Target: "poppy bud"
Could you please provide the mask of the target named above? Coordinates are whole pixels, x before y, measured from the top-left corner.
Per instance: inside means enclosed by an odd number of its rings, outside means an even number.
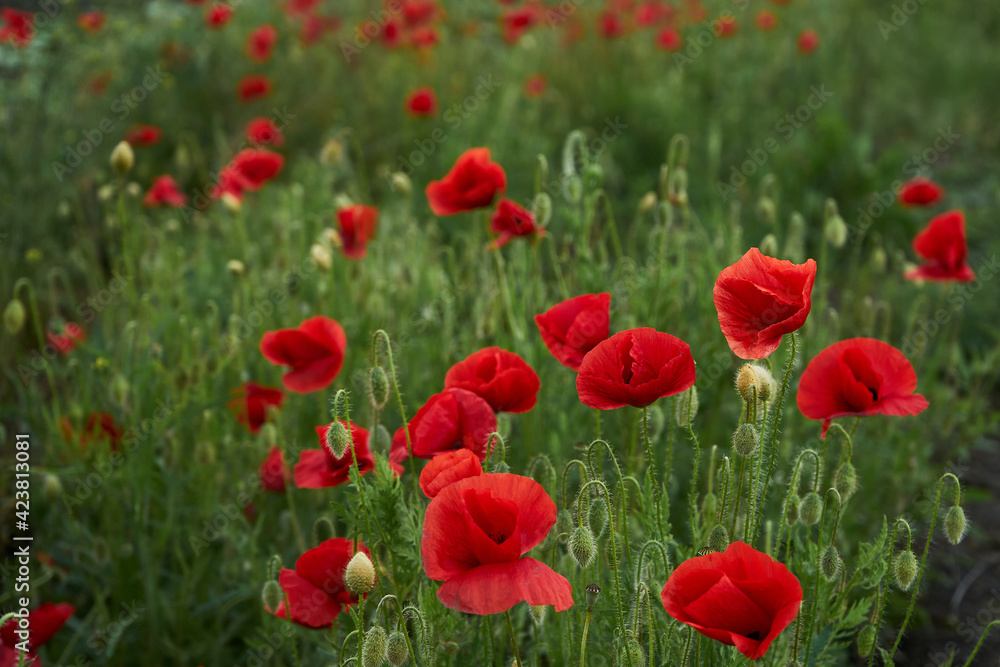
[[[707,546],[712,550],[720,553],[725,551],[729,545],[729,538],[728,533],[725,527],[721,525],[716,525],[712,530],[709,537]]]
[[[412,191],[412,182],[408,175],[403,172],[395,172],[390,175],[390,183],[392,190],[398,194],[405,196],[409,195]]]
[[[893,563],[893,573],[899,587],[905,591],[909,589],[915,579],[917,572],[917,565],[915,556],[913,552],[908,549],[897,554]]]
[[[537,625],[541,625],[544,620],[547,605],[529,605],[529,609],[533,622]]]
[[[325,166],[330,166],[340,161],[344,151],[342,143],[335,139],[327,142],[323,147],[320,154],[320,162]]]
[[[767,224],[773,224],[776,213],[776,209],[774,201],[769,196],[761,196],[756,205],[756,214],[759,219]]]
[[[824,551],[821,556],[820,563],[820,570],[822,574],[828,581],[832,581],[838,576],[841,566],[841,560],[837,548],[831,544]]]
[[[358,595],[362,595],[368,593],[374,586],[376,575],[374,567],[368,555],[362,551],[358,551],[351,559],[346,567],[344,574],[344,582],[349,591]]]
[[[778,245],[776,236],[773,234],[767,234],[761,241],[759,247],[759,251],[763,254],[770,257],[775,257],[778,252]]]
[[[847,461],[838,468],[834,474],[833,485],[840,495],[842,499],[846,500],[856,491],[857,485],[857,476],[855,468],[850,461]]]
[[[143,192],[142,186],[138,183],[133,181],[127,184],[125,189],[127,194],[128,194],[134,198],[141,196]]]
[[[606,529],[608,524],[608,517],[605,499],[601,497],[596,497],[591,501],[588,516],[588,523],[593,534],[596,538],[600,538]]]
[[[776,388],[774,379],[769,370],[762,366],[754,364],[750,368],[756,373],[758,380],[758,399],[765,402],[770,400],[775,393]]]
[[[792,526],[799,520],[800,497],[794,492],[789,495],[785,515],[786,522],[788,526]]]
[[[387,661],[387,638],[385,630],[380,625],[376,625],[369,629],[365,636],[362,651],[362,667],[380,667]]]
[[[580,178],[574,174],[570,174],[565,177],[563,185],[563,193],[565,198],[571,203],[577,203],[582,196],[583,190],[582,184]]]
[[[581,569],[584,569],[590,565],[596,553],[596,547],[593,534],[588,527],[581,525],[574,530],[569,541],[569,550],[574,560]]]
[[[245,271],[245,266],[243,262],[237,259],[232,259],[227,262],[226,266],[227,270],[231,275],[236,276],[242,276]]]
[[[310,258],[317,268],[323,271],[329,271],[332,266],[332,256],[329,250],[326,246],[319,244],[313,244],[310,249]]]
[[[387,657],[389,664],[393,667],[400,667],[408,662],[409,656],[409,650],[404,635],[398,630],[388,636],[387,649]]]
[[[373,444],[376,450],[384,453],[390,450],[392,441],[392,437],[385,425],[380,423],[377,428]]]
[[[532,203],[532,214],[535,216],[536,224],[543,227],[547,225],[551,218],[553,204],[551,198],[547,193],[541,192],[536,195]]]
[[[14,335],[18,333],[23,327],[26,317],[24,306],[19,300],[15,298],[10,301],[4,311],[3,316],[4,326],[9,334]]]
[[[817,523],[821,517],[822,509],[822,501],[818,493],[814,492],[809,492],[803,499],[800,504],[799,511],[799,518],[803,525],[811,526]]]
[[[845,222],[839,214],[827,219],[824,226],[824,233],[827,241],[835,248],[842,248],[846,242],[848,230]]]
[[[756,389],[759,398],[761,390],[760,383],[760,377],[751,364],[744,364],[737,373],[736,380],[736,386],[737,390],[744,402],[749,402],[752,397],[752,390]]]
[[[491,472],[497,474],[502,474],[510,472],[510,466],[505,461],[501,461],[490,467],[492,468]]]
[[[336,420],[331,423],[327,432],[325,443],[325,447],[327,451],[333,458],[338,459],[343,457],[348,447],[350,438],[346,428],[340,421]]]
[[[640,667],[644,664],[645,655],[642,647],[634,637],[628,637],[618,656],[618,665],[625,666],[632,665],[632,667]]]
[[[641,215],[647,213],[655,207],[657,203],[657,196],[655,192],[650,191],[643,195],[638,204],[638,211]]]
[[[385,371],[379,366],[373,366],[370,371],[369,378],[369,387],[372,400],[377,409],[382,409],[388,400],[389,388],[388,380]]]
[[[584,182],[588,191],[592,191],[602,187],[604,180],[604,171],[599,163],[595,162],[587,165],[584,171]]]
[[[966,519],[964,511],[960,506],[954,505],[949,510],[946,516],[944,525],[946,537],[951,544],[956,545],[961,542],[965,534],[966,528]]]
[[[111,383],[110,388],[110,394],[113,400],[120,406],[124,406],[127,401],[129,395],[130,387],[128,380],[121,374],[116,374]]]
[[[335,419],[345,419],[347,415],[348,402],[347,401],[347,392],[342,389],[337,391],[331,403],[331,416]]]
[[[864,626],[858,635],[857,643],[859,655],[863,657],[869,656],[874,647],[876,636],[875,627],[869,623]]]
[[[557,536],[564,535],[570,535],[573,531],[573,523],[572,516],[569,510],[564,509],[558,512],[555,527],[555,532]],[[568,538],[560,538],[564,540]]]
[[[453,640],[449,640],[444,642],[443,649],[444,653],[448,655],[453,655],[458,652],[459,647],[458,643]]]
[[[710,491],[703,499],[702,510],[704,517],[713,518],[716,516],[718,508],[718,501],[716,495]]]
[[[693,421],[698,412],[699,402],[697,388],[693,385],[677,396],[678,406],[676,414],[676,422],[678,427],[683,428],[687,428]]]
[[[735,432],[732,439],[734,450],[743,457],[750,456],[756,449],[759,442],[759,436],[756,427],[750,423],[744,423]]]
[[[268,579],[277,579],[283,566],[281,558],[278,554],[274,554],[269,560],[268,565]]]
[[[325,517],[320,517],[312,524],[311,535],[312,543],[316,545],[321,544],[327,540],[335,537],[335,530],[333,524],[329,518]]]
[[[118,176],[123,176],[129,172],[134,164],[134,153],[131,146],[128,142],[123,140],[118,143],[113,150],[110,157],[110,163],[113,170]]]
[[[885,251],[880,245],[873,250],[871,257],[871,267],[878,273],[884,273],[887,266],[887,256]]]
[[[45,474],[44,479],[43,494],[49,502],[54,502],[60,498],[63,492],[63,487],[58,476],[51,474]]]
[[[273,613],[279,606],[283,599],[283,592],[277,581],[272,579],[265,582],[262,591],[262,596],[263,604],[266,610]]]
[[[259,438],[264,444],[271,445],[277,444],[278,440],[278,436],[277,429],[273,423],[269,422],[265,422],[261,427]]]

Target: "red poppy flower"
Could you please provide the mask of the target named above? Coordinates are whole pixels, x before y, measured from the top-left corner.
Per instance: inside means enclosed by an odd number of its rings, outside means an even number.
[[[420,488],[428,498],[434,498],[447,486],[465,478],[483,475],[482,464],[477,456],[471,451],[467,449],[459,449],[437,455],[427,464],[421,472],[419,479]]]
[[[404,38],[403,29],[399,21],[390,19],[384,23],[381,30],[380,39],[382,45],[389,49],[393,49],[402,46]]]
[[[669,19],[672,14],[672,10],[671,6],[659,0],[648,0],[641,3],[635,8],[634,19],[636,25],[641,28],[648,28],[656,25],[665,20]]]
[[[294,466],[295,483],[298,488],[324,488],[337,486],[347,482],[354,458],[349,447],[339,459],[334,457],[327,444],[327,436],[329,425],[315,427],[321,449],[306,449],[301,452],[299,462]],[[369,432],[354,423],[350,423],[350,436],[361,474],[365,474],[374,468],[375,463],[369,444]],[[348,423],[341,420],[346,428]]]
[[[736,34],[738,30],[738,23],[735,17],[731,16],[722,16],[713,23],[713,29],[716,35],[721,38],[727,38]]]
[[[915,252],[926,260],[922,265],[905,273],[904,278],[911,280],[925,280],[937,282],[971,282],[975,280],[975,273],[967,263],[968,250],[966,236],[964,214],[957,210],[944,213],[933,218],[927,226],[914,238],[913,245]]]
[[[450,171],[441,179],[428,184],[425,191],[431,210],[438,216],[449,216],[482,208],[491,205],[497,193],[505,193],[507,183],[505,171],[501,166],[491,160],[490,148],[473,148],[465,151],[458,159]]]
[[[19,10],[4,6],[0,11],[0,19],[4,24],[0,29],[0,41],[10,41],[16,48],[24,48],[32,41],[34,34],[34,13]]]
[[[245,133],[249,141],[256,146],[270,145],[275,147],[279,147],[283,145],[285,140],[280,128],[269,118],[265,117],[260,117],[252,120],[248,123],[245,129]]]
[[[543,313],[536,315],[534,319],[544,343],[552,355],[563,365],[577,372],[586,354],[602,341],[608,338],[610,323],[610,293],[580,295],[556,304]]]
[[[907,208],[916,207],[932,206],[944,198],[945,192],[943,188],[931,180],[923,177],[916,177],[903,184],[897,195],[900,205]]]
[[[437,591],[438,598],[446,607],[468,613],[484,615],[504,612],[523,600],[530,605],[553,605],[556,611],[568,610],[573,604],[571,586],[567,579],[536,559],[520,557],[542,542],[556,522],[556,506],[539,483],[527,477],[511,474],[486,474],[467,478],[446,486],[430,503],[425,514],[421,544],[424,571],[430,579],[444,582]]]
[[[750,248],[739,261],[723,270],[718,277],[713,290],[714,302],[718,312],[721,329],[732,351],[741,359],[759,359],[767,357],[777,349],[784,334],[794,332],[804,324],[811,307],[811,292],[816,274],[816,263],[812,258],[799,265],[765,256],[756,248]]]
[[[777,18],[774,13],[768,10],[762,10],[755,16],[755,22],[759,29],[765,31],[769,31],[773,29],[777,26]]]
[[[421,407],[407,425],[414,458],[428,459],[445,452],[460,448],[470,449],[481,461],[486,457],[486,446],[490,436],[497,428],[496,417],[490,405],[475,393],[461,389],[447,389],[433,396]],[[408,459],[406,433],[401,426],[394,434],[389,458],[391,463],[400,464]]]
[[[266,332],[263,336],[260,345],[261,352],[272,364],[290,366],[291,370],[284,374],[282,381],[287,390],[297,393],[308,393],[324,389],[334,382],[342,367],[346,345],[346,336],[340,324],[334,320],[323,316],[317,316],[303,321],[298,328],[289,328]]]
[[[259,74],[248,74],[241,78],[237,87],[237,97],[242,103],[247,103],[268,97],[272,91],[272,85],[270,80],[267,76]]]
[[[337,216],[341,241],[341,251],[347,257],[353,259],[360,259],[366,256],[367,244],[374,238],[378,224],[379,212],[377,208],[361,204],[355,204],[337,210]]]
[[[154,125],[141,125],[133,125],[125,134],[125,140],[133,147],[147,147],[155,145],[161,140],[162,134],[162,129]]]
[[[272,56],[273,52],[278,36],[277,28],[270,24],[264,24],[253,31],[249,36],[246,43],[245,50],[247,57],[251,60],[257,63],[263,63],[269,60]]]
[[[117,452],[124,433],[122,428],[118,426],[111,414],[104,412],[92,412],[88,417],[80,441],[81,447],[106,439],[112,451]]]
[[[80,343],[84,342],[86,338],[86,334],[83,328],[79,325],[73,322],[67,322],[64,326],[63,333],[46,332],[47,341],[52,345],[63,355],[67,355]]]
[[[683,41],[681,34],[674,27],[668,26],[658,32],[655,40],[655,44],[658,49],[669,52],[677,51],[681,48]]]
[[[442,11],[438,3],[430,0],[406,0],[402,5],[402,13],[404,21],[407,27],[414,27],[430,23],[435,22],[441,18]]]
[[[517,237],[529,238],[536,241],[544,235],[545,229],[536,224],[534,214],[510,199],[501,198],[490,219],[490,232],[499,236],[490,243],[489,250],[495,250],[501,248]]]
[[[320,0],[288,0],[284,6],[285,11],[290,17],[294,18],[303,16],[313,14],[319,4]]]
[[[409,39],[410,43],[414,48],[421,49],[429,49],[435,47],[440,41],[440,33],[438,29],[432,26],[421,26],[411,30]]]
[[[412,117],[430,117],[436,115],[438,108],[438,101],[433,89],[427,86],[424,86],[411,91],[408,95],[405,101],[404,106],[406,113]]]
[[[687,343],[669,334],[656,331],[651,328],[638,328],[620,332],[599,343],[585,355],[579,369],[576,385],[581,402],[588,406],[603,410],[615,409],[623,406],[646,407],[660,398],[686,391],[695,381],[695,365]]]
[[[535,405],[540,384],[538,376],[522,357],[515,353],[493,346],[479,350],[451,367],[445,376],[445,389],[463,389],[473,392],[485,400],[495,412],[506,412],[517,413],[529,411]]]
[[[319,16],[310,14],[303,17],[301,30],[299,35],[301,43],[308,46],[318,43],[323,37],[326,27],[323,18]]]
[[[804,55],[811,54],[818,46],[820,41],[817,33],[813,30],[804,30],[799,35],[797,41],[797,48],[800,53]]]
[[[505,43],[514,44],[531,28],[540,22],[542,17],[535,6],[529,4],[521,7],[506,9],[500,17],[500,26],[502,39]]]
[[[212,186],[209,192],[209,196],[213,199],[220,199],[225,195],[230,195],[238,200],[242,201],[245,189],[245,182],[242,176],[231,166],[226,166],[219,172],[216,183]]]
[[[183,207],[187,202],[187,198],[185,194],[181,192],[175,180],[169,175],[162,175],[155,178],[151,186],[144,197],[143,204],[146,207],[158,207],[162,206],[179,207]]]
[[[42,662],[37,657],[36,652],[55,635],[75,612],[75,608],[67,603],[43,603],[28,613],[29,632],[28,643],[28,652],[25,656],[24,666],[41,667]],[[0,667],[17,667],[22,653],[16,649],[21,640],[16,633],[18,623],[17,619],[11,619],[0,628]]]
[[[234,398],[228,402],[227,406],[236,418],[238,423],[244,426],[253,434],[258,434],[261,428],[268,420],[268,407],[274,407],[280,409],[284,399],[284,393],[278,388],[263,385],[253,382],[247,382],[232,391]]]
[[[250,148],[242,150],[234,156],[230,163],[230,165],[241,180],[241,185],[245,190],[256,191],[260,189],[269,181],[281,172],[285,161],[283,156],[275,152],[264,149],[255,149]]]
[[[312,628],[328,628],[345,607],[357,602],[358,598],[348,590],[344,581],[344,573],[347,565],[356,553],[353,540],[337,537],[323,542],[318,546],[303,553],[296,562],[294,570],[282,567],[279,577],[279,583],[287,598],[292,621],[301,626]],[[285,600],[274,610],[266,610],[281,618],[288,618]],[[372,553],[359,541],[358,549],[370,557]]]
[[[535,74],[530,76],[529,76],[525,83],[524,89],[525,93],[528,97],[538,97],[544,94],[547,86],[547,77],[543,74]]]
[[[286,482],[290,477],[291,472],[284,460],[282,449],[275,444],[269,451],[267,456],[259,468],[259,477],[261,488],[265,491],[276,493],[286,493]]]
[[[622,37],[626,32],[626,25],[621,15],[614,11],[602,11],[598,18],[597,29],[600,36],[606,39],[612,39]]]
[[[209,8],[205,16],[206,25],[211,29],[219,29],[226,25],[230,20],[234,12],[233,8],[229,5],[223,2],[218,2]]]
[[[809,419],[823,420],[821,437],[825,437],[833,418],[843,416],[861,416],[876,415],[903,416],[919,414],[929,405],[921,394],[915,394],[917,379],[912,365],[900,351],[887,343],[872,338],[853,338],[836,343],[823,350],[809,362],[801,377],[796,399],[800,412]]]
[[[667,612],[675,619],[690,626],[705,636],[735,648],[752,661],[762,657],[776,638],[797,617],[803,598],[803,591],[797,578],[780,562],[742,542],[734,541],[724,552],[691,558],[680,564],[670,575],[661,593],[661,600]]]
[[[89,32],[95,33],[101,30],[105,21],[105,17],[104,12],[96,11],[86,12],[78,16],[77,22],[78,26]]]

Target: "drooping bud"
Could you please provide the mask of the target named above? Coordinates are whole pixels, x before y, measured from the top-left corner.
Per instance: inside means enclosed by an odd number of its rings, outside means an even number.
[[[332,255],[328,247],[318,243],[312,245],[310,249],[310,258],[319,270],[326,272],[330,270],[332,266]]]
[[[569,550],[574,560],[581,569],[587,568],[591,563],[596,553],[596,546],[593,534],[587,526],[580,525],[574,530],[569,541]]]
[[[245,272],[245,266],[243,262],[237,259],[232,259],[227,262],[226,266],[227,270],[231,275],[236,276],[242,276]]]
[[[387,661],[387,636],[385,630],[379,625],[375,625],[365,633],[364,642],[362,650],[362,667],[380,667]]]
[[[50,502],[54,502],[60,498],[63,492],[63,487],[59,478],[57,475],[47,474],[44,477],[43,496]]]
[[[760,242],[759,250],[763,254],[770,257],[775,257],[778,252],[778,244],[776,236],[773,234],[767,234]]]
[[[630,665],[633,667],[640,667],[644,664],[645,656],[642,646],[634,637],[629,636],[626,640],[619,653],[617,664],[626,667]]]
[[[344,576],[344,582],[349,591],[360,596],[367,593],[374,587],[376,576],[374,567],[368,555],[362,551],[358,551],[349,562],[345,569]]]
[[[903,591],[908,590],[912,584],[917,574],[917,564],[915,556],[913,552],[908,549],[898,553],[895,558],[893,564],[893,573],[897,583]]]
[[[264,607],[267,611],[272,613],[276,611],[283,600],[284,594],[277,581],[273,579],[266,581],[262,589],[262,599]]]
[[[788,526],[792,526],[799,520],[800,499],[798,495],[794,492],[789,495],[786,508],[785,519]]]
[[[698,392],[696,387],[693,385],[678,395],[677,400],[676,422],[678,427],[683,428],[687,428],[693,421],[698,412],[699,404]]]
[[[756,373],[758,380],[757,386],[758,388],[758,399],[764,402],[771,400],[775,393],[776,385],[774,378],[768,369],[760,365],[752,364],[751,369]]]
[[[529,605],[529,609],[531,617],[535,625],[540,625],[543,623],[546,613],[547,605]]]
[[[737,390],[744,402],[750,401],[753,395],[754,388],[759,398],[761,392],[760,379],[752,364],[744,364],[737,373],[736,380],[736,386]]]
[[[268,421],[262,425],[258,436],[260,441],[268,445],[273,445],[278,444],[278,432],[276,427],[272,422]]]
[[[566,537],[560,537],[562,541],[568,540],[569,535],[573,532],[573,522],[571,512],[565,509],[558,512],[554,530],[557,536],[565,535]]]
[[[317,545],[321,544],[327,540],[335,537],[335,530],[332,521],[327,517],[321,516],[315,520],[312,526],[311,533],[312,544]]]
[[[869,623],[864,626],[858,635],[857,642],[858,652],[861,657],[866,657],[871,654],[875,644],[876,634],[874,626]]]
[[[716,552],[724,552],[728,547],[730,542],[728,533],[725,527],[721,525],[716,525],[712,530],[709,537],[707,547]]]
[[[350,443],[350,437],[345,426],[339,421],[335,420],[329,426],[324,444],[328,454],[337,459],[343,458]]]
[[[346,390],[338,390],[331,402],[331,416],[335,419],[346,419],[348,410],[348,396]]]
[[[794,212],[790,217],[784,254],[785,258],[795,263],[802,263],[805,259],[805,246],[806,226],[804,217],[799,212]]]
[[[662,408],[655,404],[647,407],[647,425],[650,439],[653,443],[657,442],[662,434],[665,427],[667,419],[665,413]]]
[[[369,387],[371,398],[377,409],[381,410],[385,405],[388,399],[389,391],[389,385],[387,375],[381,366],[373,366],[370,371],[369,376]]]
[[[857,489],[857,474],[854,466],[850,461],[846,461],[835,471],[833,481],[834,488],[837,490],[843,500],[847,500]]]
[[[949,509],[944,522],[945,533],[948,540],[951,544],[956,545],[961,542],[965,534],[967,525],[964,510],[958,505],[954,505]]]
[[[344,152],[343,145],[339,140],[332,139],[323,146],[320,153],[320,162],[325,166],[330,166],[340,161]]]
[[[4,311],[3,316],[4,326],[8,333],[12,335],[19,333],[23,326],[26,318],[25,308],[19,299],[14,298],[9,302]]]
[[[836,546],[830,545],[823,551],[820,561],[820,570],[825,579],[832,581],[838,576],[841,566],[841,559]]]
[[[643,195],[638,204],[638,211],[641,215],[647,213],[655,207],[657,203],[657,196],[655,192],[649,191]]]
[[[544,192],[539,192],[535,197],[532,203],[532,212],[535,217],[537,224],[543,227],[547,225],[551,218],[553,205],[550,195]]]
[[[848,230],[846,224],[840,215],[835,200],[829,198],[826,203],[824,215],[824,233],[827,241],[836,248],[840,248],[846,243]]]
[[[576,203],[580,201],[583,191],[582,183],[579,177],[575,174],[569,174],[565,176],[563,184],[563,194],[566,200],[571,203]]]
[[[803,525],[810,526],[815,525],[820,519],[822,512],[822,500],[817,492],[809,492],[802,500],[799,507],[799,519]]]
[[[123,176],[129,172],[134,164],[134,153],[132,147],[128,142],[123,140],[118,143],[113,150],[110,157],[110,163],[113,170],[118,176]]]
[[[588,524],[594,536],[599,539],[604,533],[608,525],[608,518],[606,502],[603,497],[594,497],[591,501],[588,513]]]
[[[387,657],[389,664],[393,667],[400,667],[408,662],[409,658],[409,651],[405,636],[398,630],[389,635],[387,645]]]
[[[755,208],[757,217],[763,222],[770,225],[775,221],[776,207],[773,199],[767,196],[761,196],[758,200]]]
[[[759,443],[759,435],[755,426],[750,423],[744,423],[737,429],[732,438],[734,450],[743,457],[750,456],[755,451]]]

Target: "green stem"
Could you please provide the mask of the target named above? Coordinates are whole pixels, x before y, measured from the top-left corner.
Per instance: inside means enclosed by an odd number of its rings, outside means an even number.
[[[508,322],[512,333],[517,340],[523,340],[524,335],[513,312],[512,300],[504,262],[500,250],[496,250],[491,253],[495,256],[500,281],[501,297]]]
[[[517,640],[514,631],[509,609],[505,612],[505,616],[512,644],[515,660],[514,667],[523,667],[523,663],[520,656]]]
[[[974,658],[980,649],[986,638],[990,630],[996,625],[1000,625],[1000,620],[993,620],[985,627],[981,636],[973,651],[965,663],[963,667],[968,667],[971,665]]]
[[[412,480],[416,497],[420,498],[420,490],[418,484],[418,477],[412,449],[412,443],[404,406],[398,384],[389,335],[382,328],[373,333],[372,345],[374,350],[377,338],[381,336],[384,341],[389,364],[390,377],[399,411],[402,419],[404,436],[406,441],[407,451]]]
[[[582,634],[581,642],[580,667],[586,667],[585,657],[586,651],[586,644],[592,613],[592,609],[588,606],[586,612],[585,621]]]
[[[661,481],[656,471],[655,458],[653,452],[648,430],[648,407],[643,407],[643,430],[647,463],[652,477],[656,515],[656,523],[660,540],[664,540],[664,534],[660,487]]]

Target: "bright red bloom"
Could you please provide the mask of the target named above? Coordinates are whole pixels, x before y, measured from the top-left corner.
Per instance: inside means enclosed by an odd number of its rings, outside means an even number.
[[[402,13],[404,21],[407,27],[411,28],[438,21],[442,17],[443,11],[437,3],[430,0],[406,0],[402,5]]]
[[[580,295],[556,304],[543,313],[536,315],[534,319],[544,343],[552,355],[563,365],[577,372],[586,354],[609,336],[610,320],[610,293]]]
[[[681,48],[683,41],[681,34],[674,27],[668,26],[658,32],[655,39],[655,44],[658,49],[669,52],[677,51]]]
[[[335,458],[327,443],[328,425],[314,427],[319,439],[320,449],[306,449],[301,452],[299,462],[294,466],[295,483],[298,488],[324,488],[337,486],[346,483],[354,460],[350,446],[340,458]],[[361,475],[366,474],[374,468],[375,462],[369,444],[369,431],[351,422],[349,431]],[[348,427],[347,423],[340,419],[343,426]]]
[[[597,29],[600,36],[606,39],[613,39],[623,36],[626,32],[626,25],[622,17],[616,11],[602,11],[598,18]]]
[[[804,55],[810,54],[817,49],[820,41],[817,33],[813,30],[804,30],[799,35],[797,39],[797,48],[800,53]]]
[[[750,248],[739,261],[723,270],[718,277],[713,290],[714,302],[718,312],[721,329],[732,351],[741,359],[759,359],[767,357],[777,349],[784,334],[794,332],[804,324],[811,307],[811,292],[816,274],[816,263],[812,258],[799,265],[765,256],[756,248]]]
[[[504,42],[510,44],[516,44],[526,32],[541,21],[542,17],[536,6],[528,4],[521,7],[506,9],[500,17],[500,23],[501,35]]]
[[[285,161],[283,155],[264,149],[255,149],[249,148],[242,150],[234,156],[230,163],[230,165],[241,180],[241,185],[245,190],[256,191],[260,189],[269,181],[281,172]]]
[[[438,101],[434,90],[428,86],[423,86],[412,91],[407,95],[404,105],[406,113],[412,117],[430,117],[436,115],[438,111]]]
[[[517,413],[529,411],[535,405],[540,384],[538,376],[526,361],[515,353],[493,346],[479,350],[451,367],[445,376],[445,389],[462,389],[473,392],[485,400],[495,412],[506,412]]]
[[[440,41],[440,33],[438,29],[432,26],[421,26],[411,30],[409,38],[410,43],[414,48],[421,49],[427,49],[435,47]]]
[[[41,667],[42,663],[37,657],[36,652],[45,644],[64,626],[66,622],[75,612],[75,608],[67,603],[43,603],[28,613],[29,629],[28,652],[25,656],[25,667]],[[20,640],[16,633],[18,623],[17,619],[11,619],[0,628],[0,667],[16,667],[21,654],[16,648]]]
[[[964,214],[957,210],[944,213],[933,218],[927,226],[914,238],[913,245],[915,252],[926,260],[922,265],[905,273],[904,278],[911,280],[925,280],[937,282],[973,282],[977,276],[967,263],[968,249],[966,235]]]
[[[251,60],[257,63],[263,63],[269,60],[272,56],[273,52],[278,36],[277,28],[270,24],[264,24],[253,31],[248,37],[245,48],[246,55]]]
[[[291,472],[284,460],[282,449],[275,444],[270,449],[266,458],[258,469],[261,488],[265,491],[276,493],[285,493],[287,481],[291,477]]]
[[[921,394],[915,394],[917,379],[913,368],[902,352],[887,343],[871,338],[853,338],[836,343],[826,348],[811,360],[802,374],[796,399],[800,412],[809,419],[823,420],[821,438],[825,436],[833,418],[844,416],[865,416],[879,414],[893,416],[915,415],[923,411],[929,404]]]
[[[0,41],[10,41],[15,47],[24,48],[32,41],[34,34],[34,13],[19,10],[4,6],[0,11],[0,19],[4,24],[0,29]]]
[[[488,403],[475,393],[461,389],[447,389],[430,398],[417,412],[407,425],[414,458],[428,459],[445,452],[460,448],[470,449],[480,460],[485,460],[487,443],[490,435],[496,431],[497,425],[494,411]],[[406,433],[401,426],[394,435],[389,458],[391,463],[400,464],[408,459]]]
[[[378,226],[379,210],[375,207],[359,204],[355,204],[337,210],[337,216],[341,241],[341,251],[347,257],[353,259],[360,259],[366,257],[367,245],[374,237]]]
[[[245,133],[249,141],[256,146],[270,145],[275,147],[279,147],[283,145],[285,141],[283,134],[274,121],[266,117],[259,117],[250,121],[245,128]]]
[[[162,206],[179,207],[183,207],[187,202],[187,197],[179,188],[175,180],[169,175],[162,175],[155,178],[151,186],[144,197],[143,204],[146,207],[158,207]]]
[[[661,593],[661,600],[668,614],[708,637],[727,645],[733,646],[752,661],[762,657],[776,638],[797,617],[803,598],[803,591],[797,578],[780,562],[742,542],[734,541],[724,552],[691,558],[680,564],[670,575]]]
[[[576,385],[581,402],[588,406],[603,410],[615,409],[623,406],[646,407],[660,398],[686,391],[695,381],[695,365],[687,343],[669,334],[656,331],[651,328],[638,328],[620,332],[601,342],[585,355],[579,369]]]
[[[472,451],[463,448],[436,455],[421,471],[419,479],[420,488],[428,498],[434,498],[447,486],[465,478],[483,475],[482,465],[479,459]]]
[[[773,29],[777,26],[777,18],[774,13],[768,10],[762,10],[755,16],[755,22],[759,29],[765,31],[769,31]]]
[[[945,192],[943,188],[931,180],[923,177],[916,177],[903,184],[897,195],[900,205],[907,208],[914,207],[932,206],[944,198]]]
[[[528,238],[536,241],[544,235],[545,231],[544,227],[537,225],[533,213],[509,199],[501,198],[490,219],[490,232],[499,236],[491,242],[490,247],[491,251],[501,248],[517,237]]]
[[[333,383],[342,368],[346,343],[346,336],[340,324],[334,320],[323,316],[316,316],[301,323],[298,328],[289,328],[266,332],[261,339],[260,349],[265,358],[273,364],[292,367],[282,378],[283,385],[290,391],[303,394],[324,389]]]
[[[727,38],[736,34],[738,30],[738,23],[735,17],[731,16],[722,16],[713,23],[713,29],[716,35],[721,38]]]
[[[404,37],[403,29],[398,21],[390,19],[383,24],[380,36],[381,43],[388,49],[393,49],[402,45]]]
[[[430,207],[436,216],[448,216],[471,211],[491,205],[498,192],[502,194],[506,191],[507,182],[505,170],[498,163],[492,162],[489,148],[473,148],[465,151],[458,159],[450,171],[441,179],[428,184],[425,191]]]
[[[556,521],[556,506],[539,483],[527,477],[511,474],[485,474],[466,478],[445,487],[431,502],[426,511],[421,542],[421,553],[425,572],[430,579],[444,582],[437,591],[438,598],[446,607],[472,614],[485,615],[503,612],[523,601],[531,605],[553,605],[556,611],[568,610],[573,604],[571,586],[567,579],[535,559],[521,557],[544,540]]]
[[[131,127],[125,134],[125,140],[133,147],[147,147],[155,145],[161,140],[163,132],[158,126],[152,125],[139,124]]]
[[[46,332],[47,341],[52,345],[63,355],[67,355],[79,344],[86,340],[86,334],[83,328],[79,325],[73,322],[67,322],[64,326],[63,333]]]
[[[211,29],[219,29],[225,26],[230,20],[234,12],[233,8],[229,5],[223,2],[217,2],[208,9],[205,16],[205,23]]]
[[[635,24],[641,28],[646,28],[654,26],[668,19],[672,16],[672,7],[668,4],[659,0],[647,0],[638,5],[635,10],[634,17]]]
[[[92,412],[88,417],[79,442],[82,447],[106,438],[112,451],[117,452],[122,440],[124,433],[123,429],[117,424],[111,414],[104,412]]]
[[[245,189],[244,184],[244,180],[240,174],[231,166],[226,166],[220,171],[216,182],[209,191],[209,196],[214,199],[220,199],[227,194],[233,196],[238,200],[242,201]]]
[[[78,26],[89,32],[95,33],[101,30],[105,21],[105,13],[98,11],[93,11],[80,14],[77,20]]]
[[[328,628],[345,607],[357,602],[358,597],[349,592],[343,579],[347,564],[356,553],[353,540],[337,537],[324,541],[318,546],[303,553],[296,562],[294,570],[282,568],[279,577],[279,583],[287,597],[292,621],[300,626],[312,628]],[[275,610],[266,610],[281,618],[288,618],[286,604],[283,600]],[[372,553],[359,541],[358,549],[370,557]]]
[[[272,85],[270,80],[267,76],[259,74],[248,74],[241,78],[237,86],[237,96],[240,101],[244,103],[248,103],[260,99],[268,97],[272,91]]]
[[[232,391],[234,398],[227,402],[227,406],[240,424],[247,428],[253,434],[259,433],[261,428],[268,420],[268,407],[273,407],[280,409],[284,399],[284,394],[280,389],[252,382],[247,382]]]
[[[530,76],[529,76],[525,83],[524,89],[525,93],[528,97],[538,97],[544,94],[547,86],[547,77],[543,74],[535,74]]]

